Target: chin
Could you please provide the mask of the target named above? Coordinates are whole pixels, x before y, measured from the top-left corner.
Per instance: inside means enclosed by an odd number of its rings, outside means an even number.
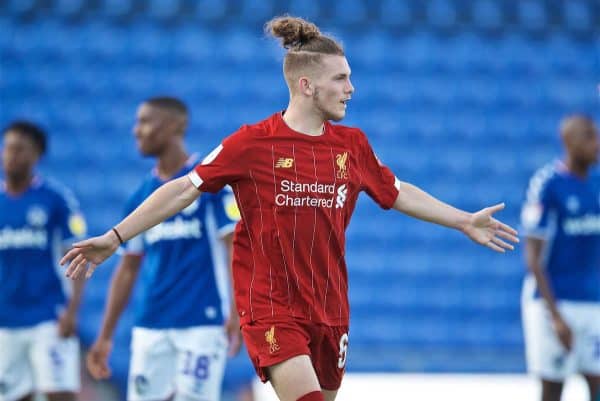
[[[333,122],[338,122],[342,120],[345,116],[345,112],[341,113],[331,113],[329,116],[328,120],[335,121]]]

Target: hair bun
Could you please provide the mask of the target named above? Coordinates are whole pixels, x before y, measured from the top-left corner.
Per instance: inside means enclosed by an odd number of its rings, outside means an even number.
[[[316,25],[301,18],[285,16],[275,18],[268,22],[265,29],[275,37],[280,38],[284,49],[301,50],[301,47],[312,40],[321,36],[320,31]]]

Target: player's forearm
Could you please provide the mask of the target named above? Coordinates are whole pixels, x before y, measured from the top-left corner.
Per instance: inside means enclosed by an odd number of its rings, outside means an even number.
[[[116,271],[111,281],[107,305],[105,309],[103,321],[99,337],[105,340],[109,340],[113,337],[114,330],[119,319],[128,302],[138,274],[140,262],[139,257],[131,256],[125,256]]]
[[[466,225],[470,217],[470,213],[455,208],[437,199],[410,183],[402,182],[400,186],[400,191],[393,207],[395,209],[410,216],[423,220],[459,230]]]
[[[81,301],[83,290],[85,283],[85,278],[82,278],[77,279],[73,280],[73,289],[67,308],[67,312],[75,315],[79,308]]]
[[[533,238],[528,238],[526,245],[526,263],[529,270],[534,276],[539,292],[553,317],[557,317],[560,316],[556,304],[556,300],[541,263],[541,258],[544,242],[541,240]]]
[[[201,193],[196,189],[187,176],[184,176],[168,182],[160,187],[155,191],[135,210],[115,227],[120,235],[122,240],[126,241],[156,225],[180,211],[191,204]]]

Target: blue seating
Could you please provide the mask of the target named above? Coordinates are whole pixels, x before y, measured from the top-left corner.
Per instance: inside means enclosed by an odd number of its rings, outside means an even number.
[[[546,28],[549,22],[547,13],[544,2],[541,0],[524,0],[516,3],[517,5],[518,18],[522,27],[527,30],[541,30]]]
[[[378,158],[398,176],[461,208],[473,211],[503,200],[507,205],[499,217],[516,226],[527,182],[536,169],[560,156],[557,128],[562,115],[580,110],[598,117],[597,58],[599,48],[594,35],[595,2],[575,0],[556,5],[542,0],[497,2],[489,0],[379,1],[354,0],[341,2],[233,0],[153,0],[145,3],[132,0],[61,0],[53,2],[50,17],[40,18],[42,1],[0,1],[0,37],[0,126],[16,118],[29,118],[42,124],[50,132],[50,150],[39,169],[73,188],[80,199],[92,234],[100,233],[121,216],[123,204],[154,163],[138,154],[132,132],[137,105],[147,97],[165,94],[181,97],[190,107],[191,117],[186,139],[188,150],[205,155],[242,124],[260,121],[288,104],[288,90],[280,70],[284,52],[276,41],[265,39],[260,26],[271,16],[285,11],[308,18],[343,40],[356,89],[343,124],[358,126],[366,133]],[[351,367],[364,370],[483,371],[522,371],[522,338],[519,320],[519,295],[524,269],[520,252],[499,256],[474,245],[457,232],[408,218],[394,211],[384,212],[367,196],[361,195],[348,231],[346,249],[353,315]],[[81,337],[87,345],[94,338],[111,269],[97,271],[99,280],[88,283]],[[116,379],[124,386],[131,310],[127,311],[116,340],[125,350],[113,353]]]
[[[471,18],[474,24],[479,27],[490,30],[495,30],[500,29],[503,23],[504,17],[502,10],[498,2],[491,0],[479,0],[473,5]]]
[[[445,29],[450,28],[458,23],[458,13],[453,2],[450,0],[433,0],[427,4],[427,17],[432,27]]]
[[[106,16],[112,18],[118,18],[123,17],[127,15],[132,12],[133,8],[133,4],[134,0],[101,0],[100,5],[101,3],[100,9],[101,13]]]
[[[217,20],[224,17],[227,12],[227,2],[220,0],[199,0],[195,1],[192,1],[192,6],[195,6],[196,15],[199,19],[204,20]]]
[[[147,5],[148,11],[150,16],[159,20],[166,20],[171,19],[178,15],[181,10],[181,5],[179,0],[150,0]]]
[[[297,15],[309,20],[315,20],[319,17],[321,10],[321,3],[317,0],[291,0],[289,6],[289,13],[292,15]]]
[[[587,31],[593,29],[595,23],[594,20],[594,14],[591,10],[592,4],[584,1],[577,0],[562,3],[564,20],[568,28],[576,32]]]

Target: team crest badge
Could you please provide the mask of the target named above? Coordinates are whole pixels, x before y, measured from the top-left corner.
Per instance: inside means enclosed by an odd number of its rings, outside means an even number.
[[[344,153],[336,155],[336,164],[338,168],[336,175],[337,179],[348,179],[347,166],[348,152],[344,152]]]
[[[266,341],[269,345],[269,349],[271,354],[277,352],[280,348],[277,342],[275,335],[275,328],[273,325],[269,330],[265,332],[265,339]]]
[[[39,206],[32,206],[28,211],[26,217],[28,224],[35,227],[40,227],[45,225],[48,220],[48,215],[45,209]]]
[[[579,209],[580,205],[578,198],[575,196],[568,196],[566,206],[569,212],[574,214],[575,212],[576,214]]]

